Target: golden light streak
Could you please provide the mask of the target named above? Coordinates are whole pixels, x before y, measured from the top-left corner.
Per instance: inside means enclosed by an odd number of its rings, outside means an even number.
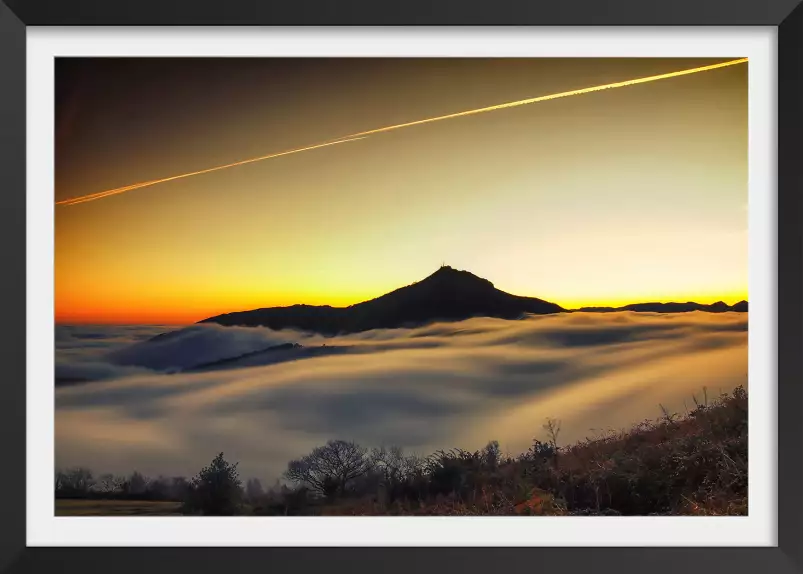
[[[338,144],[365,139],[364,137],[350,137],[346,138],[341,138],[336,141],[318,144],[244,160],[193,172],[178,175],[160,179],[143,182],[109,190],[79,197],[56,202],[56,205],[73,205],[90,201],[161,183],[220,170],[241,165],[278,157]]]
[[[105,191],[56,202],[57,205],[74,205],[103,198],[148,186],[264,160],[361,139],[372,135],[409,127],[450,119],[527,105],[534,103],[645,83],[718,69],[748,62],[748,58],[741,58],[715,64],[601,85],[541,96],[460,112],[359,132],[338,138],[337,140],[244,160],[211,168],[160,179],[143,182]]]
[[[567,97],[609,89],[622,87],[707,71],[715,69],[747,62],[747,58],[738,59],[701,67],[656,75],[597,86],[585,88],[495,105],[406,123],[356,133],[343,137],[352,137],[365,136],[397,129],[449,119],[526,105],[539,102]]]

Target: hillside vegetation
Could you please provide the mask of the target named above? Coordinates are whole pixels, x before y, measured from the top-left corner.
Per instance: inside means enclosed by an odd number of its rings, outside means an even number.
[[[176,500],[183,514],[224,515],[237,514],[256,515],[747,515],[747,392],[741,387],[712,400],[695,398],[695,408],[679,416],[665,411],[658,421],[646,421],[624,431],[606,433],[565,447],[560,442],[560,421],[550,419],[542,426],[548,438],[534,441],[529,450],[516,456],[503,455],[494,441],[475,453],[458,449],[439,451],[425,458],[407,455],[399,448],[366,448],[352,442],[334,440],[289,463],[284,477],[288,483],[264,490],[257,479],[241,483],[236,465],[226,461],[222,452],[192,479],[158,477],[154,481],[136,473],[127,478],[104,475],[96,479],[84,468],[56,473],[56,499]],[[96,506],[113,515],[114,509],[104,504]]]

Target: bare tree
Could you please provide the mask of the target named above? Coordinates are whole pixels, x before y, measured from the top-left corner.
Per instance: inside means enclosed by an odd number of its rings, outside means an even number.
[[[128,480],[128,494],[140,494],[144,493],[147,488],[149,482],[147,478],[138,472],[134,471]]]
[[[405,455],[401,447],[396,446],[375,448],[371,451],[371,464],[373,468],[382,473],[387,482],[396,482],[412,475],[423,468],[423,460],[413,455]]]
[[[265,494],[260,481],[256,478],[252,478],[247,481],[246,488],[246,495],[248,500],[253,501],[259,500]]]
[[[490,468],[497,468],[502,458],[501,450],[498,441],[494,440],[488,443],[481,452],[482,462]]]
[[[56,493],[62,492],[65,487],[66,481],[66,474],[59,469],[55,470],[55,489]]]
[[[159,475],[156,479],[149,481],[147,485],[146,492],[149,497],[157,499],[166,499],[170,497],[171,485],[171,480],[163,475]]]
[[[104,494],[112,494],[117,490],[117,486],[115,478],[112,474],[102,474],[98,479],[96,486],[96,490]]]
[[[553,451],[553,459],[556,469],[558,466],[559,449],[557,441],[561,428],[561,421],[553,418],[547,418],[545,423],[542,428],[546,431],[549,438],[549,445]]]
[[[55,490],[57,496],[82,496],[87,494],[96,484],[91,471],[88,469],[80,467],[64,471],[57,471],[55,475]]]
[[[67,472],[67,484],[70,490],[77,493],[87,493],[95,483],[92,473],[89,469],[79,467]]]
[[[184,476],[180,476],[171,478],[170,495],[172,500],[183,500],[186,496],[190,487],[189,481]]]
[[[309,454],[299,459],[289,462],[285,477],[294,482],[307,485],[314,490],[325,496],[333,496],[339,493],[344,493],[351,481],[366,474],[372,467],[371,460],[367,455],[367,450],[353,442],[338,440],[333,440],[323,446],[317,447]]]
[[[557,439],[561,429],[561,421],[553,418],[547,418],[545,423],[542,428],[546,431],[549,438],[549,443],[554,449],[558,449]]]
[[[126,493],[128,485],[128,481],[126,477],[119,475],[115,475],[113,481],[114,487],[114,491],[121,493]]]

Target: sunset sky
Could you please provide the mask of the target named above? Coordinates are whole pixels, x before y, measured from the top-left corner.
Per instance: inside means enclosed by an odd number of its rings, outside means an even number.
[[[147,187],[89,202],[55,207],[55,274],[56,320],[60,323],[189,323],[224,312],[295,303],[349,305],[424,278],[444,263],[475,273],[511,293],[543,298],[566,307],[674,300],[706,302],[747,300],[747,63],[701,73],[443,121]],[[730,59],[510,59],[506,60],[272,59],[107,59],[57,59],[56,70],[56,201],[323,142],[352,133],[505,102],[711,64]]]

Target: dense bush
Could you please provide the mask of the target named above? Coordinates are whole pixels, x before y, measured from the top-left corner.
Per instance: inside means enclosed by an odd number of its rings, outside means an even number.
[[[217,516],[239,514],[243,497],[242,484],[235,464],[228,463],[220,452],[213,460],[210,465],[202,469],[191,481],[184,501],[183,511],[188,514],[212,515]]]
[[[95,478],[90,470],[81,467],[64,470],[57,470],[55,476],[55,498],[72,499],[109,499],[132,500],[179,501],[184,499],[189,485],[185,477],[174,477],[170,478],[162,476],[152,479],[136,472],[126,477],[110,474],[104,474]]]
[[[86,496],[93,491],[96,484],[91,471],[85,468],[80,467],[64,471],[60,470],[56,470],[55,479],[55,491],[57,497],[68,498],[76,498]]]
[[[559,450],[561,459],[560,465],[545,465],[544,458],[530,455],[519,460],[524,464],[530,480],[536,487],[548,490],[563,500],[570,511],[589,509],[599,512],[608,511],[634,515],[688,513],[747,513],[747,393],[740,386],[730,396],[724,395],[709,404],[701,404],[683,417],[667,416],[657,423],[643,422],[627,432],[611,433]]]

